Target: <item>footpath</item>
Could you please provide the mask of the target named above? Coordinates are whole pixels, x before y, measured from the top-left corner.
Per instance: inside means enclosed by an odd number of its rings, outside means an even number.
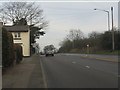
[[[22,59],[24,60],[19,64],[15,65],[7,70],[3,75],[2,78],[2,88],[43,88],[47,87],[45,85],[43,76],[41,66],[40,60],[40,56],[38,55],[33,55],[30,57]]]

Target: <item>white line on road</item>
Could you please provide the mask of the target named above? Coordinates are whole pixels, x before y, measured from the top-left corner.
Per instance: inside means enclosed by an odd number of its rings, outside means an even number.
[[[86,68],[90,68],[90,66],[85,66]]]
[[[77,63],[73,61],[72,63],[75,64]]]

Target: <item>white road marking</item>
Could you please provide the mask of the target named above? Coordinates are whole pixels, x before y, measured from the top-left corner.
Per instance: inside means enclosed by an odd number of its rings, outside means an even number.
[[[90,66],[85,66],[86,68],[90,68]]]
[[[75,64],[77,63],[73,61],[72,63]]]

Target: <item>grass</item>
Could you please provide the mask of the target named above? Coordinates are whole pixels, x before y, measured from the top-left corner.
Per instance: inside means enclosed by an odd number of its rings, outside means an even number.
[[[94,53],[92,54],[103,54],[106,55],[104,54],[111,55],[120,55],[120,50],[115,50],[117,51],[102,51]]]
[[[120,50],[117,50],[113,51],[103,51],[91,52],[88,54],[97,54],[110,55],[120,55]],[[69,52],[70,53],[74,53],[87,54],[87,52],[80,52],[80,50],[75,49]]]

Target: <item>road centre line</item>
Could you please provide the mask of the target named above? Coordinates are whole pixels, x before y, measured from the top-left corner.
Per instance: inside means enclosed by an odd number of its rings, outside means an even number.
[[[72,63],[75,64],[77,63],[73,61]]]
[[[86,68],[90,68],[90,66],[85,66]]]

